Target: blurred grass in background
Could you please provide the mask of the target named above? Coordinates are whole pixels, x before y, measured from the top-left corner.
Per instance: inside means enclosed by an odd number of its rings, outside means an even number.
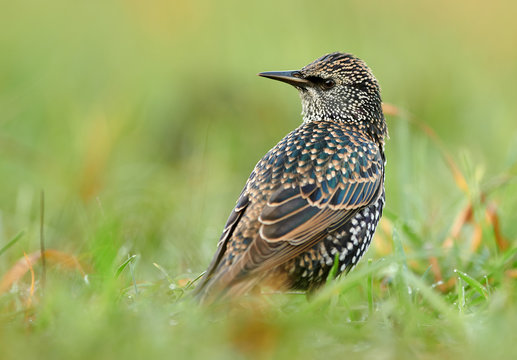
[[[30,297],[30,274],[0,297],[0,357],[81,358],[94,355],[98,358],[157,356],[216,358],[254,354],[259,357],[368,356],[392,358],[441,356],[445,358],[502,356],[517,339],[513,331],[517,324],[515,254],[517,187],[514,183],[517,155],[517,44],[516,3],[512,1],[350,1],[344,2],[274,1],[102,1],[77,2],[53,1],[0,2],[0,250],[22,230],[23,234],[0,254],[0,278],[25,254],[39,251],[40,193],[44,189],[46,247],[77,256],[91,282],[86,286],[79,273],[50,266],[44,295],[39,287],[41,266],[34,264],[36,293]],[[269,311],[236,313],[225,320],[223,313],[199,310],[187,302],[175,302],[185,279],[193,279],[208,265],[224,223],[253,166],[268,149],[300,123],[300,105],[295,89],[255,77],[258,71],[296,69],[333,50],[350,52],[366,60],[381,83],[383,100],[401,109],[399,116],[388,117],[391,138],[387,145],[387,215],[367,258],[375,259],[369,268],[365,258],[354,277],[339,280],[312,302],[300,297],[273,297]],[[432,128],[466,180],[463,192],[435,142],[409,120],[421,122]],[[508,249],[496,246],[493,217],[484,214],[494,214]],[[455,268],[470,274],[478,284],[459,281]],[[118,268],[132,254],[138,255],[126,268]],[[448,238],[453,250],[441,248]],[[133,276],[141,292],[135,294]],[[441,277],[448,286],[435,283]]]

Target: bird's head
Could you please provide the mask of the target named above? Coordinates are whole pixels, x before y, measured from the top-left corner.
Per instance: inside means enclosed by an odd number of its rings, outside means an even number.
[[[387,130],[382,110],[379,84],[368,66],[360,59],[350,54],[336,52],[324,56],[307,65],[300,70],[276,72],[264,72],[257,75],[277,80],[293,85],[299,90],[301,97],[304,121],[334,121],[355,124],[359,127],[363,127],[382,143],[387,134]]]

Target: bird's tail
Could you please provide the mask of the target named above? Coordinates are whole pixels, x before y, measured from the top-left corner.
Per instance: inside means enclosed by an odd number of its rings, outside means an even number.
[[[200,283],[192,293],[195,299],[202,304],[207,305],[217,301],[227,301],[227,300],[239,297],[247,293],[259,284],[260,280],[260,277],[248,277],[241,279],[237,279],[232,275],[227,272],[220,274],[205,274]]]

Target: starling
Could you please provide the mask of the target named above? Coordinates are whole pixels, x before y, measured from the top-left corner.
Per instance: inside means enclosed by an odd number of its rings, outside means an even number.
[[[385,202],[384,179],[385,158],[384,149],[387,128],[382,109],[379,84],[368,66],[360,59],[350,54],[336,52],[324,56],[296,71],[264,72],[257,75],[293,85],[299,92],[302,104],[303,123],[285,137],[260,160],[253,170],[228,219],[212,261],[195,292],[202,302],[244,294],[256,287],[278,290],[299,290],[312,291],[323,285],[334,263],[338,261],[338,273],[347,272],[356,265],[369,246]]]

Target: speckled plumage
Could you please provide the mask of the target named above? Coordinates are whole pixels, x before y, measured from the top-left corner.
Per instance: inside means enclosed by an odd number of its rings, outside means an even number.
[[[322,57],[298,71],[263,73],[259,75],[290,83],[299,90],[303,109],[303,124],[284,138],[258,162],[250,176],[226,224],[213,260],[195,292],[204,301],[215,298],[242,294],[258,285],[283,290],[293,289],[312,290],[323,284],[337,255],[339,259],[338,273],[347,271],[356,264],[369,246],[384,205],[384,141],[387,133],[377,81],[364,62],[350,54],[334,53]]]

